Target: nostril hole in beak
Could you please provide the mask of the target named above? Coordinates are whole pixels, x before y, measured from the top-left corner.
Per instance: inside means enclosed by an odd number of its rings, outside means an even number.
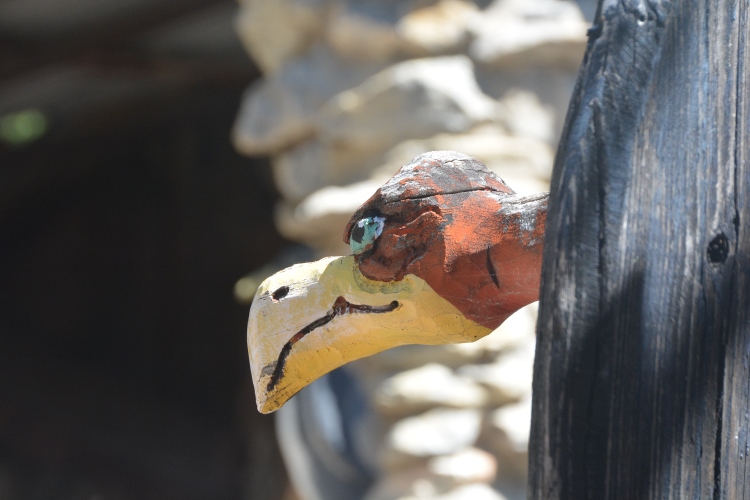
[[[282,286],[276,290],[271,294],[272,298],[274,301],[278,301],[286,296],[290,290],[291,289],[287,286]]]

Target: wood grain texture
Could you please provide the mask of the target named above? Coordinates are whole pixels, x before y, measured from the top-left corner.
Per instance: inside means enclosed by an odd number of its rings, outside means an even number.
[[[748,472],[750,404],[750,204],[748,52],[748,0],[602,0],[569,112],[555,166],[545,242],[530,448],[530,499],[750,499]]]

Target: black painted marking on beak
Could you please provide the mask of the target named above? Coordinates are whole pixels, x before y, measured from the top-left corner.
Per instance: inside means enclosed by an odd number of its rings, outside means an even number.
[[[498,289],[500,288],[499,283],[495,269],[491,257],[490,250],[489,246],[486,253],[487,261],[487,268],[490,274],[490,276],[493,282]]]
[[[309,333],[333,320],[337,316],[346,314],[367,313],[383,313],[390,312],[399,307],[399,303],[395,300],[386,305],[380,306],[374,306],[355,304],[349,302],[340,295],[335,301],[333,307],[323,316],[315,320],[303,328],[298,332],[283,346],[266,389],[267,393],[274,389],[274,388],[282,377],[286,359],[291,351],[293,345]]]

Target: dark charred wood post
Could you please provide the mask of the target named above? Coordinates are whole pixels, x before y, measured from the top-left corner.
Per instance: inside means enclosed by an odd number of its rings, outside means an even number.
[[[530,497],[537,499],[750,499],[750,220],[750,116],[748,0],[601,0],[555,165],[544,256],[530,451]]]

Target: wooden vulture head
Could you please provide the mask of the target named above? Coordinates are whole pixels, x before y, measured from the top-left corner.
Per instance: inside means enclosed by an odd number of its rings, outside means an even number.
[[[259,288],[251,308],[248,329],[248,347],[258,409],[265,414],[275,410],[306,385],[322,375],[350,361],[404,344],[441,344],[473,341],[488,334],[518,309],[538,299],[543,240],[548,193],[520,197],[478,160],[455,151],[424,153],[405,166],[358,209],[346,227],[343,239],[351,245],[352,256],[327,258],[317,262],[297,265],[269,277]]]

